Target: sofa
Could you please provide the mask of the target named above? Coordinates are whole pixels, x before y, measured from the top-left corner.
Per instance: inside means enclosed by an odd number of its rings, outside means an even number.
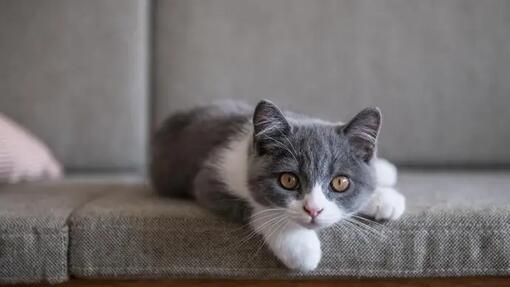
[[[91,279],[221,278],[286,279],[347,278],[396,278],[510,275],[510,109],[510,2],[505,0],[334,0],[316,1],[294,0],[155,0],[109,0],[105,1],[49,0],[45,1],[1,0],[0,5],[0,111],[17,121],[45,141],[67,170],[63,180],[0,185],[0,283],[61,282],[74,278]],[[265,97],[285,108],[331,120],[346,120],[365,106],[379,106],[384,116],[378,153],[399,166],[398,189],[406,196],[408,208],[400,220],[371,225],[372,231],[326,229],[320,232],[324,256],[317,270],[305,273],[286,270],[255,237],[245,242],[247,228],[223,220],[187,200],[158,197],[151,189],[146,168],[152,133],[169,113],[221,98],[235,98],[252,104]]]

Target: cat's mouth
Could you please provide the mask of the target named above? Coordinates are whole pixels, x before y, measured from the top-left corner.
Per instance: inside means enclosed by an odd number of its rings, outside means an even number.
[[[311,221],[307,223],[301,223],[302,226],[308,229],[312,229],[313,230],[318,229],[322,227],[323,226],[315,221]]]
[[[332,224],[330,224],[322,221],[322,220],[315,218],[309,218],[306,220],[302,220],[298,221],[298,224],[308,229],[315,230],[323,228],[328,226]]]

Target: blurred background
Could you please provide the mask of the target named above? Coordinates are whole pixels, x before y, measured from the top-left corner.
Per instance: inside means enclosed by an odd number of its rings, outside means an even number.
[[[107,0],[50,0],[40,1],[0,0],[0,112],[14,120],[45,142],[58,160],[71,172],[98,171],[145,171],[149,138],[155,127],[171,112],[216,99],[232,98],[254,103],[261,99],[270,99],[284,108],[331,120],[346,120],[366,106],[379,106],[383,113],[383,126],[379,153],[402,166],[445,168],[471,167],[482,168],[507,167],[510,163],[510,0],[171,0],[167,1]]]

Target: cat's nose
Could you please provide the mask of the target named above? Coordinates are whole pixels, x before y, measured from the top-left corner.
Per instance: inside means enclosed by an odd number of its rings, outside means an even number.
[[[319,209],[317,208],[311,208],[304,205],[303,207],[304,211],[310,215],[313,218],[317,217],[324,209],[324,208]]]

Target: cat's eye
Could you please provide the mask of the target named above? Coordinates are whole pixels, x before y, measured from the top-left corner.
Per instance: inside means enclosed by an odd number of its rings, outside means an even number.
[[[298,177],[294,174],[289,172],[283,172],[285,173],[281,173],[279,177],[279,184],[284,188],[288,190],[294,190],[298,188],[299,186],[299,181]]]
[[[334,178],[333,179],[330,184],[332,189],[336,192],[343,192],[347,190],[349,188],[350,182],[349,178],[345,176],[338,176]]]

